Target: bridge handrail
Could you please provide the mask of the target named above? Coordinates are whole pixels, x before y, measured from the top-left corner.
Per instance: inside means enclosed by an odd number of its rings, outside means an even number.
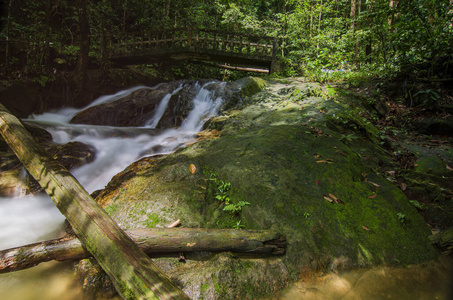
[[[180,28],[155,31],[151,30],[139,32],[130,32],[111,41],[111,49],[113,55],[126,54],[154,49],[155,50],[186,48],[190,50],[197,50],[201,49],[211,51],[235,53],[239,54],[268,57],[275,57],[278,41],[275,37],[235,32],[230,32],[207,29]]]

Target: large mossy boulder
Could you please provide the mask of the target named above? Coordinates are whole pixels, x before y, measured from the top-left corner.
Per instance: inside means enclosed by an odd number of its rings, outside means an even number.
[[[186,264],[174,258],[160,258],[155,260],[157,265],[176,282],[180,284],[189,297],[196,299],[249,299],[275,292],[302,275],[318,270],[338,270],[380,264],[408,264],[431,260],[437,253],[427,238],[431,231],[400,189],[389,181],[386,172],[393,168],[393,163],[384,149],[380,145],[376,129],[362,118],[358,111],[347,106],[328,89],[317,84],[305,83],[300,80],[289,80],[285,82],[270,82],[268,87],[249,94],[232,109],[210,121],[207,130],[220,130],[220,137],[202,140],[167,156],[141,159],[113,178],[106,189],[98,193],[96,199],[123,228],[155,227],[167,225],[180,218],[183,227],[272,229],[280,232],[286,237],[288,245],[286,255],[270,258],[243,257],[226,253],[221,254],[203,253],[187,254]]]

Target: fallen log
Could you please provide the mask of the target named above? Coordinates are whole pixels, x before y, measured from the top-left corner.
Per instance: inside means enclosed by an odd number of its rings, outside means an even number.
[[[245,230],[223,229],[185,228],[161,229],[136,229],[125,231],[142,251],[153,256],[167,256],[172,253],[205,252],[217,252],[228,251],[238,253],[274,255],[283,254],[285,250],[285,239],[278,233],[266,230]],[[0,251],[0,273],[16,271],[32,267],[40,263],[53,260],[62,261],[83,259],[91,256],[77,237],[63,238],[46,241]]]
[[[118,293],[125,299],[189,299],[186,295],[164,274],[155,266],[151,260],[90,196],[75,178],[62,166],[51,158],[39,144],[35,142],[33,138],[18,119],[10,113],[4,106],[0,104],[0,132],[4,139],[28,171],[39,183],[52,199],[56,206],[67,219],[78,237],[111,279]]]
[[[194,61],[191,63],[197,64],[220,68],[231,70],[241,71],[245,72],[249,72],[262,73],[268,74],[271,72],[267,69],[262,69],[245,67],[233,66],[228,65],[224,64],[217,64],[204,62],[198,61]]]
[[[252,68],[244,67],[233,66],[217,64],[216,67],[230,70],[234,70],[248,72],[262,73],[269,74],[269,70],[265,69]]]

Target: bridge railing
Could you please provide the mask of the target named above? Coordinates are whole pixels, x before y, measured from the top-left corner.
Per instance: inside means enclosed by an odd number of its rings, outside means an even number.
[[[183,49],[190,51],[216,52],[217,53],[224,52],[247,56],[272,58],[275,57],[277,45],[277,39],[273,37],[253,35],[249,34],[202,29],[170,29],[172,30],[149,31],[137,33],[130,33],[120,38],[111,41],[111,56],[118,56],[131,55],[149,52],[166,52],[177,51]]]

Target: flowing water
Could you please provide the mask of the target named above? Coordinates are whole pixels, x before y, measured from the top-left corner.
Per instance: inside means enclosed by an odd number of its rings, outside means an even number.
[[[168,106],[171,96],[181,90],[181,86],[164,97],[153,115],[144,127],[128,128],[69,124],[69,120],[80,110],[72,108],[67,108],[35,116],[28,120],[45,128],[51,133],[55,142],[62,143],[77,141],[90,145],[96,149],[96,158],[94,162],[71,171],[88,192],[103,188],[111,178],[131,163],[145,156],[171,153],[176,149],[194,140],[194,135],[200,130],[207,119],[216,114],[223,101],[202,86],[195,86],[198,92],[193,100],[193,108],[179,128],[160,130],[155,129]],[[449,299],[449,286],[452,267],[451,258],[443,261],[407,268],[391,268],[380,267],[343,273],[315,274],[309,278],[303,278],[278,294],[267,299]],[[16,198],[0,198],[0,249],[4,249],[62,236],[64,229],[64,218],[55,207],[50,198],[44,195],[26,196],[19,190]],[[20,300],[31,299],[58,300],[86,299],[80,288],[81,284],[76,282],[71,263],[48,262],[27,270],[4,274],[0,274],[0,300]],[[120,99],[139,89],[150,87],[135,87],[116,94],[102,97],[93,102],[90,106]]]
[[[208,90],[203,86],[195,84],[196,94],[193,100],[192,109],[179,128],[159,130],[155,129],[166,109],[171,96],[180,91],[184,86],[179,87],[164,97],[150,120],[143,127],[125,128],[106,126],[78,125],[69,123],[73,116],[81,110],[72,108],[66,108],[55,111],[33,116],[25,122],[31,122],[44,128],[51,133],[54,142],[62,144],[72,141],[78,141],[94,147],[96,153],[95,160],[91,163],[70,171],[89,193],[104,188],[113,176],[125,169],[131,163],[145,156],[167,154],[195,140],[195,134],[201,130],[204,123],[211,117],[216,115],[223,100],[215,97],[213,92]],[[0,198],[0,249],[6,249],[58,237],[64,233],[64,218],[46,195],[30,196],[21,195],[21,191],[17,191],[20,197],[10,198]],[[72,272],[68,268],[68,264],[64,267],[60,264],[46,263],[34,268],[13,273],[0,275],[0,299],[62,299],[61,288],[55,290],[54,286],[67,286],[64,299],[80,299],[80,290],[70,288]],[[112,95],[101,97],[85,108],[116,100],[126,96],[139,89],[152,89],[148,87],[139,86]],[[42,295],[36,298],[36,290],[37,282],[52,287],[40,289]],[[61,275],[55,277],[55,272]]]

